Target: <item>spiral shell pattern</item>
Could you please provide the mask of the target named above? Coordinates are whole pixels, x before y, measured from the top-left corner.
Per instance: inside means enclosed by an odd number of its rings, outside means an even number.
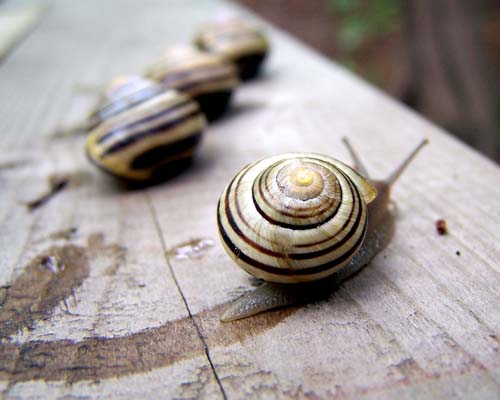
[[[363,243],[367,226],[367,204],[376,197],[376,190],[373,186],[350,167],[330,157],[311,153],[289,153],[263,159],[245,167],[232,179],[222,194],[218,206],[218,229],[224,248],[240,267],[252,275],[270,282],[297,283],[321,279],[337,271],[349,262]]]
[[[163,175],[173,175],[179,167],[184,167],[191,158],[196,147],[201,137],[202,131],[205,126],[205,119],[196,102],[185,95],[173,90],[159,92],[139,102],[130,102],[118,112],[108,117],[88,135],[86,147],[87,154],[92,162],[104,170],[120,178],[143,181],[156,178],[160,170]]]

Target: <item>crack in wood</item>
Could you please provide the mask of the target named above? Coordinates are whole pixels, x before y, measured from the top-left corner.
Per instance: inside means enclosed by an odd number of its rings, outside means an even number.
[[[186,298],[179,284],[169,260],[167,246],[164,240],[158,218],[150,197],[149,193],[146,193],[146,198],[149,205],[158,236],[163,249],[165,260],[175,285],[181,297],[187,311],[190,319],[197,333],[200,340],[203,345],[204,351],[222,395],[224,399],[227,399],[227,395],[218,375],[211,358],[209,349],[201,330],[194,318]]]

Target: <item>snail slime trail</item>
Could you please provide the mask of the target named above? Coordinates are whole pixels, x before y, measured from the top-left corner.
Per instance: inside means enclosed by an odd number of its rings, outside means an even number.
[[[423,141],[395,170],[386,180],[370,182],[356,171],[367,172],[349,143],[345,140],[355,162],[354,169],[339,161],[327,156],[313,153],[290,153],[269,157],[249,165],[234,176],[221,195],[217,210],[217,220],[220,238],[225,250],[238,266],[256,278],[263,279],[265,283],[252,292],[235,301],[222,315],[221,321],[231,321],[251,316],[264,311],[299,303],[311,298],[325,282],[329,287],[349,277],[373,259],[390,241],[393,231],[393,218],[389,210],[390,191],[393,184],[427,141]]]

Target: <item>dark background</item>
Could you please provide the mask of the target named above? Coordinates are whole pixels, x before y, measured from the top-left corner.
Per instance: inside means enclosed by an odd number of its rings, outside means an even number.
[[[479,150],[487,156],[500,162],[500,45],[500,1],[486,0],[405,0],[236,0],[358,74],[408,105]]]

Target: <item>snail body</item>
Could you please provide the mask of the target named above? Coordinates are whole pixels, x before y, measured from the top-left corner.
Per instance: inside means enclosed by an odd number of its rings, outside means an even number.
[[[197,102],[209,121],[215,120],[226,111],[233,92],[239,83],[238,73],[234,65],[215,54],[211,54],[188,47],[177,47],[169,50],[160,58],[150,65],[144,74],[147,78],[157,81],[164,87],[170,89],[175,89],[188,95]]]
[[[157,85],[152,84],[148,90],[149,96],[143,96],[137,101],[137,92],[128,93],[124,96],[119,96],[105,105],[103,109],[108,110],[99,124],[89,133],[86,144],[86,151],[90,160],[100,168],[116,177],[132,181],[147,181],[175,175],[188,165],[200,140],[206,121],[197,103],[185,95],[174,90],[163,90]]]
[[[394,182],[418,151],[427,142],[422,142],[386,181],[370,181],[364,169],[350,146],[348,146],[356,161],[354,169],[332,158],[312,153],[292,153],[266,158],[244,168],[232,179],[224,191],[219,202],[217,214],[219,232],[224,248],[237,265],[252,275],[265,281],[262,286],[232,303],[222,316],[221,321],[230,321],[243,318],[271,309],[297,303],[350,276],[364,266],[389,243],[393,232],[393,219],[389,208],[390,190]]]
[[[256,76],[269,50],[269,43],[263,32],[255,25],[247,21],[240,18],[228,18],[208,24],[199,31],[195,39],[195,44],[201,49],[208,52],[217,54],[229,61],[235,63],[238,68],[241,80],[247,80]]]

